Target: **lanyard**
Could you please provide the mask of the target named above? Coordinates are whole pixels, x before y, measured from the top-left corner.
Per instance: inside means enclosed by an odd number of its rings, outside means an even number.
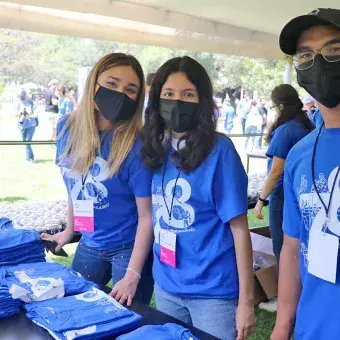
[[[82,175],[82,191],[86,190],[85,189],[85,183],[88,176],[88,174],[85,176]]]
[[[168,219],[168,224],[170,227],[172,216],[172,215],[174,200],[176,193],[176,189],[179,178],[181,173],[181,169],[180,169],[176,178],[175,185],[172,193],[172,197],[170,209],[169,206],[167,204],[165,191],[164,187],[164,183],[165,179],[166,169],[168,162],[169,155],[168,153],[164,167],[162,179],[162,193],[163,199],[168,213],[169,221]]]
[[[339,166],[331,189],[329,201],[328,206],[326,204],[323,200],[321,196],[321,194],[318,190],[315,178],[315,165],[316,153],[317,147],[322,130],[324,125],[322,125],[318,133],[314,146],[312,160],[312,175],[314,187],[319,199],[323,206],[325,210],[326,216],[326,230],[327,230],[330,219],[329,215],[332,201],[333,197],[334,191],[340,171],[340,166]]]

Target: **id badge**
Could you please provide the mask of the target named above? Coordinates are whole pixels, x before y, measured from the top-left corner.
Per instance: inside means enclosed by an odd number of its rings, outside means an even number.
[[[321,231],[311,231],[309,236],[308,257],[308,272],[313,275],[319,278],[332,283],[335,284],[336,280],[339,243],[339,239],[337,236],[325,233]]]
[[[160,261],[174,268],[176,268],[176,246],[177,234],[174,233],[167,230],[161,229],[160,232]]]
[[[94,232],[94,204],[92,200],[78,200],[73,204],[74,218],[74,231],[83,232]]]

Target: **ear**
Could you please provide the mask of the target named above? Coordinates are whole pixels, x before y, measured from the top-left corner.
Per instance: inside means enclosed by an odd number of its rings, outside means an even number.
[[[282,111],[284,107],[283,106],[281,103],[279,106],[280,111]]]

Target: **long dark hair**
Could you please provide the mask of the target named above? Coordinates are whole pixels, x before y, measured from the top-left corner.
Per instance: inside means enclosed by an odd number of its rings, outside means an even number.
[[[215,105],[213,99],[213,93],[211,81],[204,67],[192,58],[186,56],[184,57],[174,58],[168,61],[159,69],[154,78],[150,92],[148,106],[145,115],[145,125],[142,131],[143,146],[141,150],[142,158],[144,162],[150,169],[155,170],[161,167],[164,162],[166,154],[164,143],[165,133],[166,128],[165,123],[159,112],[159,104],[162,87],[170,75],[178,72],[182,72],[187,76],[188,80],[196,86],[199,98],[198,113],[198,124],[196,128],[187,132],[187,135],[181,138],[179,142],[185,140],[185,147],[174,153],[173,162],[184,171],[189,171],[195,169],[201,165],[208,156],[215,144],[217,139],[216,126],[217,117],[215,114]]]
[[[272,133],[280,126],[289,121],[293,119],[296,119],[301,121],[310,132],[316,127],[312,123],[308,118],[306,112],[302,110],[303,104],[299,97],[298,93],[294,87],[288,84],[283,84],[278,86],[272,91],[271,98],[274,105],[279,108],[280,112],[275,120],[269,128],[266,136],[266,140],[270,141]]]

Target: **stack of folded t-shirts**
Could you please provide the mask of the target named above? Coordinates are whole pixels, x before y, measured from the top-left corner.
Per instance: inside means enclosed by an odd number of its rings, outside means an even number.
[[[17,299],[13,299],[13,298],[10,294],[7,286],[3,286],[2,283],[4,275],[4,270],[0,268],[0,318],[5,318],[13,315],[19,312],[21,304],[21,301]]]
[[[9,267],[2,270],[3,274],[0,278],[0,285],[7,286],[10,294],[15,299],[19,299],[26,303],[30,303],[34,301],[42,301],[50,299],[61,298],[65,296],[70,296],[86,292],[94,287],[98,285],[84,279],[81,275],[62,265],[54,263],[44,263],[35,263],[25,264]]]
[[[33,230],[22,230],[14,229],[11,223],[7,220],[2,219],[0,230],[0,266],[11,266],[24,263],[45,262],[45,255],[44,246],[40,239],[39,233]]]
[[[7,287],[4,287],[0,286],[0,318],[4,318],[9,317],[17,313],[19,313],[21,304],[20,300],[14,299],[12,297],[9,293]]]
[[[114,336],[128,330],[138,327],[142,317],[134,312],[128,310],[106,294],[96,288],[94,288],[85,293],[73,296],[33,303],[25,305],[27,312],[27,317],[35,323],[46,330],[56,339],[66,340],[73,339],[95,339],[103,337]]]
[[[192,334],[189,330],[179,325],[172,323],[168,323],[162,326],[160,325],[152,325],[144,326],[128,334],[118,337],[117,340],[134,340],[146,339],[169,340],[200,340]]]

